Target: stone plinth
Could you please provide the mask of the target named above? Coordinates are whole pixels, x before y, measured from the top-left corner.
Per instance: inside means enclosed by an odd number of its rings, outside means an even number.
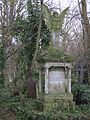
[[[45,69],[45,92],[44,96],[45,106],[44,105],[45,110],[51,109],[56,107],[61,106],[64,108],[66,107],[67,108],[71,108],[73,105],[73,96],[71,92],[71,69],[72,67],[70,63],[61,63],[53,62],[50,62],[46,63],[44,67]]]
[[[51,110],[56,108],[57,110],[57,108],[61,109],[65,108],[63,109],[74,109],[75,105],[75,103],[73,101],[73,96],[70,92],[70,94],[61,94],[53,95],[55,94],[50,95],[52,94],[44,95],[44,99],[45,103],[44,106],[44,110]]]

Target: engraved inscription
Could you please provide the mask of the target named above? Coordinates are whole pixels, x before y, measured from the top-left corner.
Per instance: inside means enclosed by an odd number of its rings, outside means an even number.
[[[64,83],[65,79],[65,73],[62,71],[50,71],[49,74],[49,83]]]

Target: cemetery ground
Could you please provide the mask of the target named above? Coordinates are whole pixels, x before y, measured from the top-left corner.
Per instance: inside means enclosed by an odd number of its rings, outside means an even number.
[[[74,76],[72,76],[72,83],[71,80],[71,69],[70,64],[66,63],[66,67],[64,70],[65,64],[63,63],[56,63],[54,60],[53,62],[47,63],[45,67],[45,71],[44,72],[41,68],[41,72],[44,73],[44,77],[46,82],[44,82],[44,86],[43,87],[40,83],[39,85],[39,89],[41,92],[40,94],[40,97],[36,97],[35,99],[35,81],[31,78],[31,74],[28,75],[29,78],[28,87],[25,88],[25,83],[24,83],[22,88],[22,82],[24,81],[19,81],[18,88],[20,89],[13,89],[13,84],[10,83],[11,85],[8,84],[7,87],[3,88],[5,87],[0,88],[0,120],[90,120],[90,85],[89,85],[86,83],[80,84],[80,82],[76,81],[76,77]],[[45,109],[45,102],[43,96],[45,96],[45,93],[43,93],[43,91],[46,92],[47,94],[46,98],[48,97],[49,99],[47,100],[50,100],[50,96],[49,95],[52,95],[54,90],[57,98],[57,92],[61,92],[58,94],[61,94],[62,89],[65,96],[67,96],[69,95],[67,94],[72,92],[73,96],[73,101],[75,102],[69,102],[74,104],[71,105],[75,107],[70,107],[70,104],[69,105],[69,107],[63,107],[63,102],[66,103],[66,101],[64,98],[62,104],[60,103],[62,102],[57,99],[57,107],[50,107],[52,108],[50,109]],[[60,85],[64,82],[62,81],[67,80],[65,87],[65,89],[63,85],[60,89]],[[54,84],[52,84],[55,80],[56,83],[59,83],[59,85],[54,83],[55,86],[52,86]],[[50,82],[51,86],[48,88],[47,79],[49,84]],[[41,90],[41,85],[44,90],[41,91]],[[27,90],[30,93],[28,94],[27,95]],[[39,78],[41,81],[41,76],[39,75],[40,78]],[[61,97],[59,95],[59,97],[61,101]],[[66,74],[64,74],[66,69]],[[39,81],[38,81],[39,83],[41,82]],[[58,87],[59,91],[57,89]],[[51,99],[52,101],[54,100],[52,99]],[[51,105],[53,106],[55,104]],[[48,75],[48,80],[47,78]],[[36,93],[37,95],[37,90]],[[33,88],[33,92],[32,90]],[[31,94],[30,92],[31,90]]]
[[[42,100],[38,99],[33,99],[29,97],[24,93],[25,94],[11,94],[9,89],[1,89],[0,92],[0,120],[90,120],[90,87],[87,85],[80,85],[77,83],[73,83],[72,88],[72,92],[74,95],[74,101],[76,102],[75,109],[63,109],[63,107],[62,106],[58,106],[58,107],[49,111],[45,111],[43,110],[43,106],[44,102]]]

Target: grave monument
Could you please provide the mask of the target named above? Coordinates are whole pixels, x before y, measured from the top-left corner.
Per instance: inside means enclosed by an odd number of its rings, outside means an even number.
[[[48,15],[46,22],[46,23],[51,31],[52,35],[52,46],[53,44],[52,48],[56,50],[56,52],[54,55],[51,49],[51,56],[49,51],[48,50],[48,55],[50,55],[50,59],[46,60],[42,67],[41,66],[41,71],[39,75],[39,92],[44,93],[43,97],[44,99],[44,110],[52,110],[50,109],[60,107],[67,108],[73,108],[73,96],[71,92],[71,70],[72,66],[70,62],[66,62],[66,59],[65,54],[61,55],[61,52],[59,55],[60,50],[59,45],[58,47],[60,37],[58,36],[60,35],[56,33],[60,33],[61,27],[63,23],[63,21],[65,17],[66,11],[67,13],[68,8],[67,8],[60,13],[62,14],[55,14],[53,16],[45,5],[45,9],[47,13],[46,15]],[[42,86],[44,86],[43,89],[42,91]],[[59,48],[58,49],[58,50],[55,49]],[[63,57],[64,59],[64,60],[62,59]],[[49,21],[49,25],[48,23]],[[51,21],[51,25],[50,23]],[[43,84],[42,82],[43,80]],[[54,56],[55,55],[57,56]],[[52,58],[54,59],[51,59]]]
[[[71,92],[71,71],[72,65],[69,63],[63,63],[53,62],[49,62],[45,64],[45,92],[44,99],[46,104],[45,109],[49,109],[51,108],[52,110],[52,106],[53,104],[53,108],[58,106],[59,105],[63,106],[63,108],[72,108],[73,106],[73,96]],[[63,100],[63,104],[62,102]]]

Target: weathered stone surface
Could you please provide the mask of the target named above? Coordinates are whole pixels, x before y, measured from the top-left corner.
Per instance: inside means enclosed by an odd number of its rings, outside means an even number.
[[[46,110],[59,109],[75,109],[74,106],[75,108],[75,103],[73,101],[73,95],[71,94],[66,95],[68,94],[61,94],[63,95],[57,94],[59,95],[46,95],[44,96],[45,104],[44,102],[45,106],[44,104],[44,110],[48,111]]]
[[[72,67],[70,63],[63,63],[53,62],[50,62],[46,63],[44,67],[45,69],[45,90],[44,101],[45,103],[44,110],[48,110],[62,106],[60,107],[64,108],[71,108],[72,106],[72,109],[74,104],[73,100],[73,96],[71,92],[71,69]]]
[[[57,94],[54,94],[50,95],[52,94],[44,95],[44,101],[47,102],[54,102],[59,100],[63,100],[70,101],[68,100],[73,101],[73,96],[70,92],[70,94],[59,94],[55,95]]]
[[[60,93],[65,93],[65,86],[67,86],[66,80],[65,77],[65,73],[64,69],[58,70],[60,69],[55,69],[57,70],[50,70],[49,73],[49,84],[48,82],[49,86],[49,92],[50,94],[57,93],[55,94]]]
[[[70,63],[55,63],[57,62],[53,63],[49,62],[50,63],[46,63],[45,66],[46,70],[45,71],[45,93],[49,94],[50,92],[51,94],[56,93],[56,94],[59,93],[65,93],[66,91],[70,93],[71,93],[71,69],[72,67]]]

